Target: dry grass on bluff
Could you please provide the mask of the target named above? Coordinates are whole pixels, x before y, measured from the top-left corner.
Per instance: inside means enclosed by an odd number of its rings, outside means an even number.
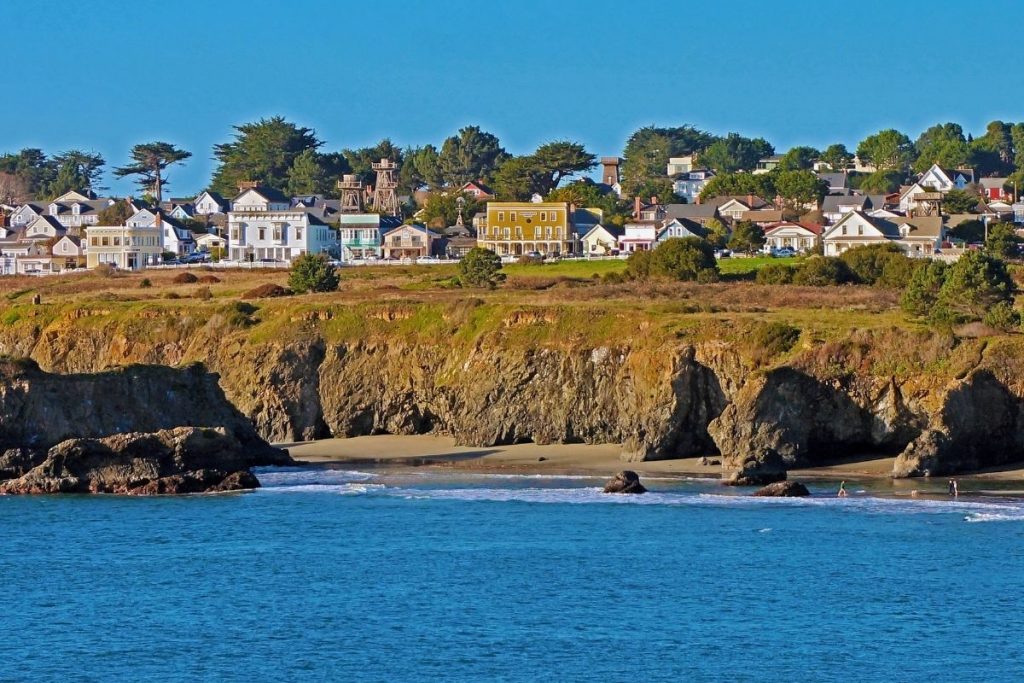
[[[446,265],[355,267],[342,269],[340,290],[333,293],[289,297],[290,301],[343,304],[397,301],[440,303],[454,303],[471,296],[489,302],[522,305],[576,305],[603,308],[641,307],[666,310],[675,313],[733,313],[764,314],[781,310],[828,316],[844,311],[856,314],[884,314],[898,311],[899,292],[869,287],[811,287],[760,285],[747,281],[702,284],[661,281],[608,283],[585,272],[597,268],[600,274],[623,270],[621,260],[533,266],[507,266],[508,282],[494,290],[454,287],[455,267]],[[59,304],[98,302],[140,302],[195,298],[196,290],[208,288],[211,300],[219,302],[241,299],[247,292],[266,285],[287,286],[288,271],[283,269],[247,269],[197,268],[187,271],[198,279],[194,282],[182,282],[182,270],[157,270],[109,275],[89,271],[68,275],[44,277],[22,276],[0,277],[0,305],[27,304],[38,293],[44,303]]]

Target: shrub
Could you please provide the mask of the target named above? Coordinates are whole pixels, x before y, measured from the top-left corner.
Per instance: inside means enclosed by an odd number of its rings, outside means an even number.
[[[989,309],[985,314],[983,321],[988,326],[1001,331],[1007,332],[1019,328],[1021,324],[1021,316],[1013,307],[1011,303],[1004,301],[996,304]]]
[[[626,281],[626,277],[623,273],[612,271],[604,274],[601,279],[604,284],[620,284]]]
[[[143,278],[140,282],[139,287],[142,288],[148,288],[152,287],[152,283],[149,278]]]
[[[190,284],[198,282],[198,277],[191,273],[187,272],[183,272],[175,276],[171,281],[175,284]]]
[[[797,269],[792,265],[780,263],[769,263],[760,268],[756,274],[756,282],[760,284],[771,285],[792,284]]]
[[[289,295],[291,291],[281,286],[271,283],[266,283],[253,289],[249,290],[241,295],[241,299],[253,299],[264,298],[281,297]]]
[[[1017,257],[1021,240],[1017,235],[1014,226],[1003,223],[996,223],[989,226],[988,237],[985,243],[985,251],[994,257],[1005,260]]]
[[[229,325],[236,327],[249,327],[257,322],[251,317],[259,310],[257,306],[243,301],[239,301],[229,305],[225,311],[225,317]]]
[[[195,298],[203,300],[209,300],[213,298],[213,295],[209,287],[201,287],[196,290],[193,295]]]
[[[316,292],[328,292],[337,290],[340,282],[336,268],[330,264],[328,257],[324,254],[312,254],[306,253],[293,260],[288,282],[290,288],[297,293]]]
[[[180,295],[175,292],[167,292],[164,296],[165,299],[174,300],[180,299],[181,297]]]
[[[1014,284],[1003,261],[978,251],[968,251],[949,267],[936,300],[936,308],[948,310],[959,321],[970,321],[982,319],[987,311],[999,303],[1012,303]]]
[[[500,257],[490,250],[479,247],[474,247],[460,261],[458,266],[460,280],[463,285],[475,287],[494,287],[506,278],[505,274],[500,272],[502,266]]]
[[[915,260],[900,254],[892,256],[885,261],[881,276],[875,283],[879,287],[894,289],[906,289],[915,271],[924,265],[927,260],[921,259]]]
[[[205,284],[213,284],[220,283],[221,279],[215,276],[211,275],[205,275],[199,277],[198,282]]]
[[[815,256],[806,260],[799,268],[794,276],[794,283],[799,285],[814,286],[827,286],[843,284],[850,281],[850,273],[844,262],[837,258],[831,257],[819,257]]]
[[[798,328],[781,322],[760,323],[755,328],[751,336],[751,342],[756,348],[768,357],[774,356],[785,353],[792,349],[799,339],[802,331]]]
[[[856,282],[872,285],[881,280],[885,266],[890,260],[899,258],[906,259],[897,245],[891,244],[873,244],[853,248],[844,252],[839,257],[847,267]]]
[[[694,237],[670,238],[662,243],[651,253],[650,270],[652,274],[684,281],[712,282],[717,280],[718,267],[713,248],[709,243],[702,239]]]
[[[534,256],[527,254],[523,254],[525,255],[520,256],[517,262],[521,265],[539,265],[543,264],[543,258],[538,256]]]
[[[631,252],[627,259],[626,272],[628,278],[642,280],[646,279],[651,275],[652,257],[653,252],[645,250]]]
[[[116,273],[116,268],[109,264],[105,263],[101,263],[96,266],[95,271],[98,275],[105,278],[109,278],[113,277]]]
[[[929,315],[934,308],[939,294],[946,277],[947,264],[941,261],[932,260],[921,266],[914,269],[906,289],[901,298],[901,307],[910,314],[922,317]]]

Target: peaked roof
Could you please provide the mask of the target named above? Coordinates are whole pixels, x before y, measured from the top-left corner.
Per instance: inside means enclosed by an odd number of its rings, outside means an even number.
[[[719,207],[714,204],[709,203],[705,204],[668,204],[664,206],[665,214],[669,218],[688,219],[713,218],[717,215]]]
[[[253,188],[248,188],[241,190],[234,200],[236,201],[250,191],[254,192],[269,202],[274,203],[281,203],[291,205],[291,199],[277,189],[262,186],[258,186]]]
[[[754,210],[772,206],[771,203],[760,197],[753,195],[724,195],[712,198],[702,204],[713,205],[719,208],[733,201],[739,202],[751,210]]]

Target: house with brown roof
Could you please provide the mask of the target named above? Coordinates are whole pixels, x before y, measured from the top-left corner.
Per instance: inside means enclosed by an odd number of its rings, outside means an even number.
[[[870,217],[860,211],[853,211],[825,230],[821,237],[825,256],[837,256],[849,249],[870,244],[897,244],[909,257],[931,257],[941,245],[944,229],[942,216],[899,217],[890,219]]]
[[[820,224],[788,221],[765,225],[765,251],[770,251],[787,247],[800,252],[808,252],[813,250],[819,242],[823,229]]]

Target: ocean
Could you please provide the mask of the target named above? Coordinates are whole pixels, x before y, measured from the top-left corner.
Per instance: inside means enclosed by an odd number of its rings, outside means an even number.
[[[1006,498],[942,500],[868,496],[854,483],[849,499],[834,498],[835,484],[811,485],[811,499],[755,499],[707,480],[644,479],[652,493],[630,497],[604,495],[596,478],[462,474],[432,469],[363,471],[295,468],[259,471],[264,488],[252,493],[148,498],[102,496],[0,497],[1,680],[162,680],[574,681],[581,680],[785,681],[1015,681],[1024,677],[1024,501]]]

